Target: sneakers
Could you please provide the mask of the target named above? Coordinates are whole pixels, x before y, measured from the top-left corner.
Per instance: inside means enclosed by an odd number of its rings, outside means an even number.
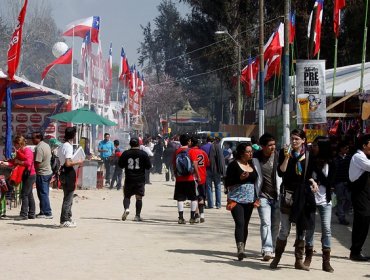
[[[125,210],[122,216],[122,221],[125,221],[126,220],[128,215],[129,215],[130,212],[128,208],[127,210]]]
[[[134,219],[133,220],[133,221],[137,222],[141,222],[144,220],[139,216],[135,215]]]
[[[178,219],[178,224],[186,224],[186,223],[185,219],[181,218]]]
[[[195,224],[196,223],[196,219],[194,218],[190,218],[189,223],[191,224]]]
[[[266,252],[264,252],[263,255],[263,261],[268,261],[272,259],[272,252],[268,251]]]
[[[200,218],[200,223],[204,223],[205,222],[205,218],[200,217],[202,218]]]
[[[53,219],[53,216],[51,215],[38,214],[37,213],[36,218],[41,219]]]
[[[61,229],[62,228],[66,227],[67,228],[75,228],[77,226],[75,222],[73,221],[65,221],[65,222],[60,224]]]

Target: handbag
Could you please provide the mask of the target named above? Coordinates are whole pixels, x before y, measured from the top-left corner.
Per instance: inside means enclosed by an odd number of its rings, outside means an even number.
[[[256,199],[254,184],[249,183],[245,183],[245,184],[238,185],[230,189],[228,195],[228,199],[232,200],[238,203],[245,204],[253,203]]]
[[[1,194],[4,193],[8,192],[9,189],[4,176],[2,174],[0,177],[0,192]]]
[[[294,191],[285,190],[285,188],[283,184],[282,186],[282,190],[280,194],[280,211],[284,214],[289,214],[291,213],[291,209],[294,202]],[[306,175],[308,164],[309,157],[309,153],[306,153],[305,169],[304,174],[303,182],[305,182]]]

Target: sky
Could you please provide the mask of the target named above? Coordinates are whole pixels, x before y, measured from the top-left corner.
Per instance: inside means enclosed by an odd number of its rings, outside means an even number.
[[[103,51],[108,58],[109,46],[111,41],[113,45],[113,62],[119,64],[121,48],[123,46],[130,64],[136,64],[139,56],[136,50],[140,47],[140,43],[143,39],[142,30],[139,25],[146,26],[148,22],[152,22],[159,14],[157,7],[161,1],[159,0],[49,0],[53,11],[53,16],[58,27],[63,30],[67,24],[76,20],[86,18],[92,16],[100,16],[101,21],[100,32]],[[174,0],[174,2],[183,16],[190,10],[187,6]],[[82,38],[76,38],[75,43],[80,49]],[[72,42],[66,38],[68,45]],[[33,2],[29,1],[30,5]]]

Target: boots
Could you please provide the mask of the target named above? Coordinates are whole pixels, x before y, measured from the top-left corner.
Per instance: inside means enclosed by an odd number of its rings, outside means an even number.
[[[296,240],[294,245],[295,247],[295,269],[304,270],[309,271],[309,267],[305,266],[302,261],[303,261],[304,249],[305,241],[303,240]]]
[[[287,245],[287,240],[280,240],[278,237],[276,240],[275,255],[275,257],[274,258],[270,264],[270,268],[275,269],[276,269],[279,263],[283,253],[285,251],[286,243]]]
[[[237,256],[239,261],[244,260],[242,259],[246,257],[246,256],[244,252],[245,244],[246,243],[241,242],[237,242]]]
[[[331,249],[329,248],[325,248],[327,249],[322,249],[322,260],[323,258],[322,266],[322,270],[324,271],[333,273],[334,271],[330,264],[330,257]]]
[[[305,246],[305,259],[303,263],[306,267],[310,267],[311,261],[312,261],[313,251],[313,246]]]

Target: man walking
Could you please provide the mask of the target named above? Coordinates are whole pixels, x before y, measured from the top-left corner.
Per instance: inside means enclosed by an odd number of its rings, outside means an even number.
[[[36,216],[36,218],[40,218],[53,219],[52,212],[50,205],[49,194],[49,185],[52,177],[51,160],[51,149],[49,145],[43,141],[43,135],[39,132],[33,132],[32,135],[32,141],[35,146],[36,144],[35,151],[34,163],[36,171],[36,185],[37,193],[40,203],[40,212]]]
[[[149,170],[151,167],[151,163],[149,157],[146,152],[140,149],[139,139],[136,137],[131,137],[130,143],[131,149],[124,151],[118,161],[118,166],[125,169],[124,196],[123,204],[124,206],[124,212],[122,216],[122,221],[125,221],[130,212],[129,209],[131,196],[136,195],[136,214],[133,221],[142,221],[141,215],[142,205],[142,199],[145,194],[145,170]]]
[[[110,134],[105,132],[104,136],[104,140],[100,141],[98,145],[98,152],[100,152],[100,156],[103,161],[105,169],[106,174],[105,175],[105,183],[106,187],[109,187],[110,185],[111,173],[111,169],[110,158],[112,155],[114,151],[114,146],[112,142],[110,140]]]
[[[281,179],[277,174],[278,159],[278,155],[276,148],[275,138],[270,133],[265,133],[260,137],[259,142],[261,147],[262,148],[255,153],[253,162],[254,162],[258,175],[261,179],[262,184],[260,186],[257,194],[259,199],[260,205],[258,211],[261,222],[260,227],[260,231],[262,246],[262,251],[263,261],[268,261],[273,257],[274,247],[279,230],[280,219],[279,194]]]
[[[118,165],[118,160],[122,154],[123,150],[118,146],[120,145],[119,140],[114,140],[114,145],[115,149],[114,153],[111,157],[111,164],[114,168],[114,170],[110,186],[110,189],[113,189],[114,185],[115,181],[117,190],[120,190],[122,186],[122,175],[123,171]]]
[[[350,259],[354,261],[367,261],[370,259],[361,254],[362,249],[368,234],[370,223],[370,161],[368,157],[370,156],[370,134],[362,136],[359,140],[360,144],[359,149],[352,157],[349,168],[349,178],[351,182],[352,197],[352,201],[354,213],[352,235],[352,245],[350,249]]]
[[[76,178],[76,172],[73,166],[82,166],[84,160],[74,161],[72,160],[73,154],[73,149],[72,142],[76,135],[76,127],[67,127],[65,130],[65,143],[59,148],[58,152],[58,156],[60,161],[61,167],[60,179],[64,195],[63,200],[60,221],[60,227],[65,227],[72,228],[76,227],[76,223],[72,219],[72,211],[73,197],[75,188]]]
[[[214,204],[212,186],[213,182],[215,189],[215,195],[216,201],[215,205],[217,209],[221,209],[221,179],[225,174],[225,162],[222,150],[218,142],[217,141],[211,142],[213,140],[211,137],[207,137],[207,143],[201,147],[207,154],[209,158],[210,164],[207,170],[206,188],[207,200],[207,208],[214,208]]]

